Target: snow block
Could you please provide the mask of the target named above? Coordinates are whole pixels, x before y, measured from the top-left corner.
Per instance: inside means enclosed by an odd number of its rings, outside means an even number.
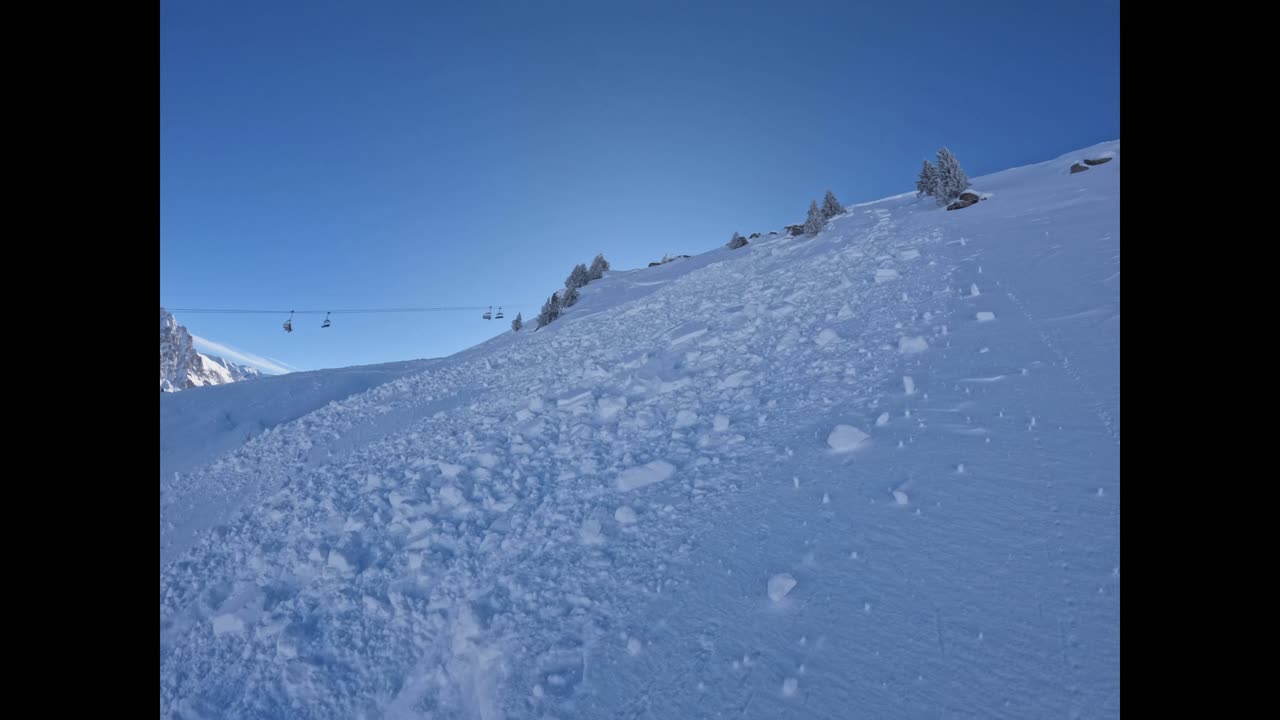
[[[626,492],[669,479],[674,473],[675,467],[666,461],[656,460],[644,465],[627,469],[621,473],[617,479],[617,486],[620,491]]]

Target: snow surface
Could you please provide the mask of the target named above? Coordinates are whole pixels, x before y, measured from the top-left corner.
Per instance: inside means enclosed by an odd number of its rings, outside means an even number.
[[[1112,141],[1043,163],[972,179],[992,200],[952,213],[911,194],[852,206],[815,237],[763,237],[738,251],[719,249],[659,267],[614,273],[583,288],[579,304],[539,332],[507,333],[447,359],[322,372],[191,390],[162,398],[160,713],[163,718],[1119,717],[1119,143]],[[871,436],[857,453],[833,453],[827,440],[840,424]],[[1117,158],[1086,173],[1067,174],[1071,162],[1107,151]],[[780,604],[761,592],[777,574],[798,582]],[[981,309],[964,293],[982,275]],[[879,269],[894,269],[893,283],[876,282]],[[973,322],[979,308],[1000,321]],[[841,340],[814,342],[828,328]]]
[[[906,354],[915,354],[925,352],[929,347],[927,339],[922,336],[907,337],[899,337],[899,352]]]
[[[195,388],[179,393],[162,394],[160,398],[160,472],[162,492],[175,473],[184,473],[206,464],[271,429],[306,416],[333,402],[340,401],[409,374],[420,372],[435,361],[424,360],[262,377],[250,383]],[[325,445],[324,437],[310,438],[312,444]]]

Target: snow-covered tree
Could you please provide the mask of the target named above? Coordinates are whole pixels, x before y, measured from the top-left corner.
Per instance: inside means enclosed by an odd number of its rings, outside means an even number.
[[[732,238],[726,246],[730,249],[737,249],[748,244],[748,240],[739,235],[735,230]]]
[[[804,226],[804,232],[809,235],[815,235],[821,231],[825,224],[825,220],[819,207],[816,201],[811,201],[811,205],[808,212],[808,217]]]
[[[845,208],[841,205],[837,199],[831,191],[827,190],[821,211],[824,220],[828,220],[846,212]]]
[[[572,271],[565,281],[565,287],[575,289],[584,286],[590,282],[591,278],[589,273],[585,264],[580,263],[574,267]]]
[[[943,147],[937,152],[937,182],[938,192],[936,198],[939,204],[945,204],[956,198],[971,185],[966,175],[955,157],[947,148]]]
[[[590,280],[600,279],[603,275],[603,273],[610,270],[610,265],[601,252],[593,260],[588,271]]]
[[[558,296],[554,293],[543,305],[537,319],[539,328],[544,327],[556,319],[560,313],[560,305]]]
[[[936,169],[928,160],[924,160],[920,174],[916,183],[917,193],[917,197],[934,196],[937,194],[937,184],[938,178]]]
[[[512,331],[519,332],[523,326],[522,314],[518,313],[515,319],[512,321],[511,325]]]
[[[560,293],[560,308],[567,308],[575,305],[579,298],[579,294],[577,288],[570,288],[566,288],[566,289]]]

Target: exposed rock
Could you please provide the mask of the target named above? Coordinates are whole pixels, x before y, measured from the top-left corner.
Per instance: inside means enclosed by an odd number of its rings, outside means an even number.
[[[1090,159],[1085,159],[1084,162],[1086,165],[1093,166],[1100,165],[1108,162],[1113,158],[1109,156],[1105,156],[1100,158]]]
[[[1071,174],[1087,171],[1089,168],[1086,166],[1079,163],[1076,163],[1071,166],[1070,170]]]
[[[980,201],[980,197],[975,193],[968,191],[962,193],[959,197],[946,208],[948,211],[966,208]]]

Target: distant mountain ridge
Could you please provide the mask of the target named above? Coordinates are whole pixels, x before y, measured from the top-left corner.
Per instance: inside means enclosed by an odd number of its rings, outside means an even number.
[[[219,357],[200,353],[195,350],[192,337],[186,328],[180,325],[172,314],[160,307],[160,387],[163,392],[173,392],[197,387],[230,383],[258,378],[262,373],[257,369],[236,364]]]

